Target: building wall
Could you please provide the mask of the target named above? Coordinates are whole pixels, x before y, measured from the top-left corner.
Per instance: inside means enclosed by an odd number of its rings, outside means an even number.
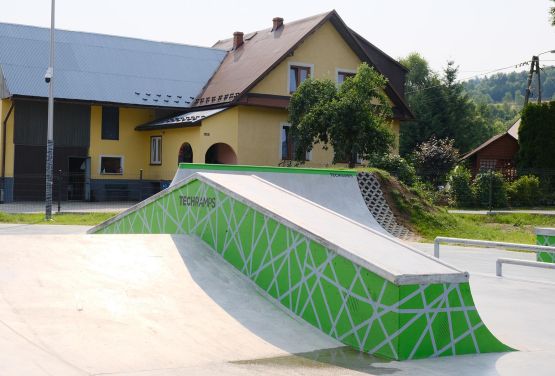
[[[285,110],[248,106],[239,106],[239,135],[238,162],[241,164],[246,164],[276,166],[281,162],[281,130],[283,126],[287,124],[288,112]],[[333,159],[333,153],[332,149],[324,150],[320,145],[316,145],[313,149],[311,155],[311,159],[304,164],[309,167],[317,167],[330,166]]]
[[[16,109],[15,106],[7,122],[6,137],[6,164],[5,177],[13,177],[14,165],[14,147],[13,140],[14,122],[14,118]],[[1,102],[1,117],[2,127],[3,127],[3,123],[11,106],[12,102],[10,99],[2,99]],[[3,133],[3,128],[0,134],[0,145],[3,145],[3,140],[1,140]]]
[[[239,107],[234,107],[217,114],[202,121],[199,138],[199,155],[198,160],[204,164],[206,151],[215,143],[226,143],[231,147],[239,159],[238,162],[241,163],[239,147]]]
[[[491,161],[495,160],[495,168],[501,170],[514,169],[514,164],[519,148],[518,141],[511,136],[507,134],[506,135],[496,140],[472,156],[470,158],[473,174],[476,174],[480,171],[481,161],[487,160]],[[512,160],[511,167],[510,167],[505,163]],[[510,172],[505,171],[506,174]]]
[[[279,95],[289,95],[289,88],[288,84],[289,72],[289,64],[296,63],[313,64],[313,78],[320,79],[330,79],[336,82],[336,70],[356,70],[361,63],[361,61],[344,40],[329,21],[309,37],[295,50],[293,55],[287,58],[272,71],[259,83],[250,92],[257,93]]]
[[[499,160],[504,159],[514,159],[519,148],[518,142],[512,137],[508,135],[505,135],[484,148],[477,153],[477,160],[484,159],[495,159]]]
[[[162,136],[162,165],[151,165],[148,163],[145,165],[144,178],[150,180],[172,180],[178,165],[179,151],[182,145],[186,142],[190,144],[193,150],[193,163],[204,163],[204,154],[200,145],[200,127],[196,126],[195,127],[176,129],[168,129],[160,131],[154,131],[144,132],[149,143],[148,148],[142,152],[147,153],[150,159],[150,136]]]
[[[89,154],[91,158],[91,179],[109,179],[113,180],[132,179],[139,179],[140,169],[147,170],[150,162],[150,137],[144,132],[139,132],[135,130],[135,126],[154,120],[154,110],[150,109],[132,108],[120,107],[119,116],[119,140],[104,140],[101,138],[102,120],[102,106],[91,106],[90,135],[90,143]],[[100,155],[123,156],[123,175],[109,174],[100,174]]]

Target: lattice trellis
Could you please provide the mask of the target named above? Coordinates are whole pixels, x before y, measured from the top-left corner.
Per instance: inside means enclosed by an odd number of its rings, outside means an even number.
[[[385,198],[379,181],[374,174],[366,172],[359,172],[357,176],[358,183],[364,200],[368,209],[377,221],[387,232],[396,237],[407,240],[414,239],[415,235],[405,227],[398,223]]]
[[[509,349],[493,336],[481,321],[473,302],[468,283],[427,284],[398,286],[341,256],[310,238],[203,182],[196,180],[159,198],[155,201],[97,231],[103,233],[183,233],[196,235],[294,315],[301,318],[325,333],[358,350],[394,359],[409,359],[482,352],[503,351]],[[215,203],[212,208],[210,204],[193,206],[183,205],[183,197],[208,199],[194,202]]]

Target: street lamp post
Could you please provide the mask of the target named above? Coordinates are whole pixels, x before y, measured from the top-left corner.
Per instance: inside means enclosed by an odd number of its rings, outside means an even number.
[[[54,105],[53,90],[53,86],[54,74],[53,70],[54,64],[54,42],[55,20],[55,0],[51,0],[51,19],[50,42],[50,61],[48,69],[45,76],[45,80],[48,84],[48,90],[49,94],[48,101],[48,117],[47,134],[46,167],[45,215],[45,220],[50,220],[52,216],[52,200],[53,178],[53,155],[54,151],[53,130]]]

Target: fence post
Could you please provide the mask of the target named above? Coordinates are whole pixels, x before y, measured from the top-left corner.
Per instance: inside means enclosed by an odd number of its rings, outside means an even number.
[[[493,188],[493,170],[490,170],[489,175],[490,179],[489,180],[489,211],[491,214],[493,205],[492,201],[493,197],[492,198],[493,194],[492,190]]]
[[[440,256],[440,243],[437,238],[436,240],[435,238],[434,243],[434,257],[439,258]]]
[[[502,275],[502,263],[500,259],[496,260],[496,276],[501,277]]]
[[[57,210],[58,214],[59,214],[61,210],[61,206],[62,188],[62,170],[58,170],[58,206]]]
[[[142,201],[143,199],[143,169],[140,169],[139,172],[139,198],[138,196],[139,201]]]

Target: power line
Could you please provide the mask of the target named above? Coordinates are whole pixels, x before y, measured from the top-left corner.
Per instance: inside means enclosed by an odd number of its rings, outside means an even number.
[[[482,73],[467,77],[456,80],[456,82],[460,83],[473,78],[477,78],[481,76],[486,75],[504,70],[511,68],[513,68],[526,65],[531,62],[531,60],[527,60],[520,63],[515,64],[505,67],[492,70]],[[431,89],[437,87],[443,86],[443,83],[435,85],[424,88],[406,92],[405,95],[411,94]],[[548,60],[542,60],[545,61],[550,61]]]

